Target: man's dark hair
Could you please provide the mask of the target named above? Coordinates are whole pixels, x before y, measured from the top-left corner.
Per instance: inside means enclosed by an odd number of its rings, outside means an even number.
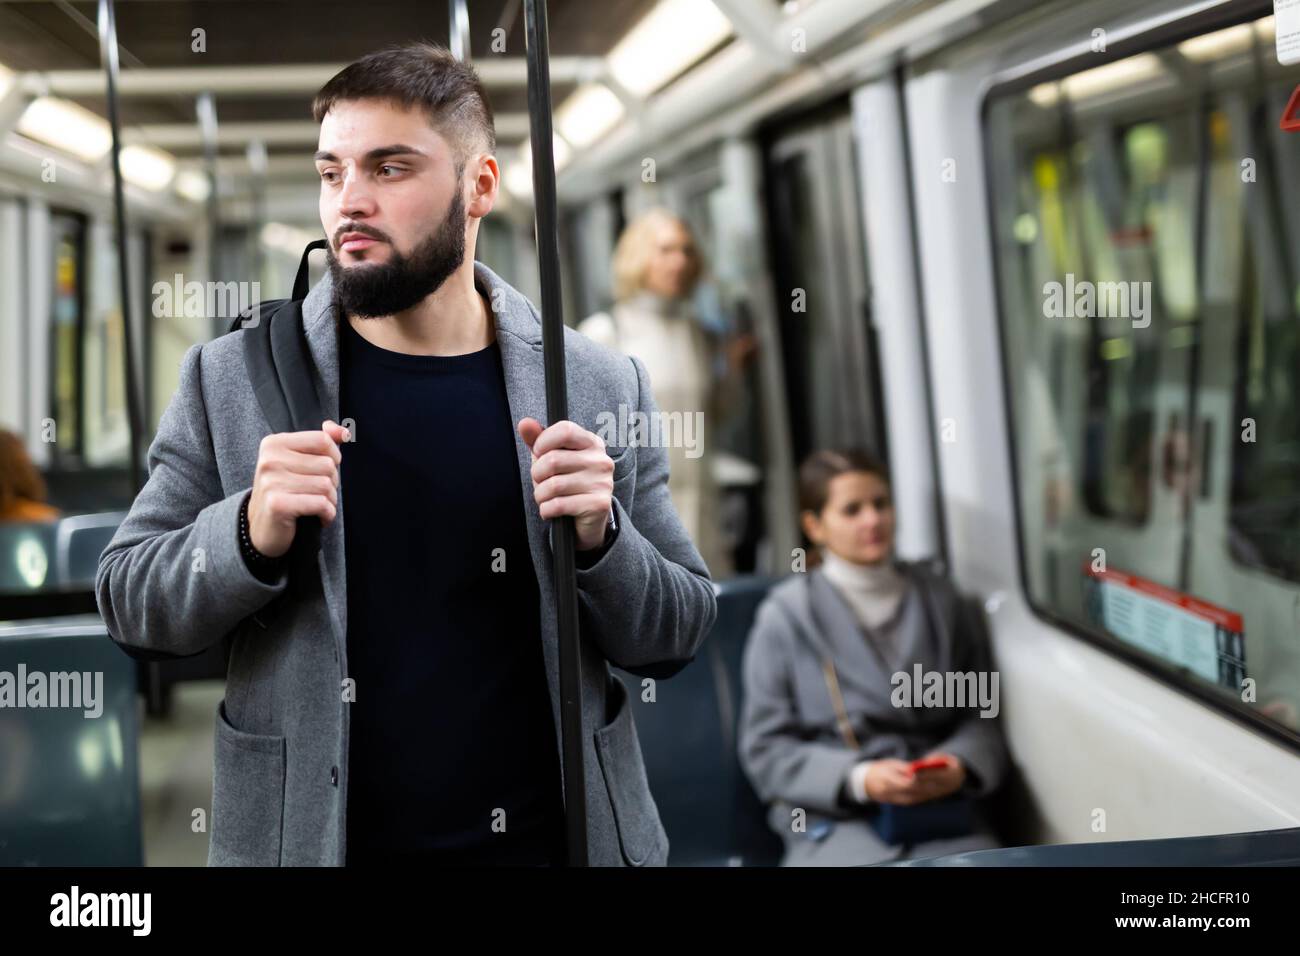
[[[312,105],[313,118],[319,123],[338,102],[381,98],[409,108],[423,108],[433,125],[451,144],[458,164],[462,164],[475,151],[495,152],[496,145],[492,109],[483,84],[472,66],[457,59],[447,48],[428,42],[416,42],[387,48],[368,55],[347,66],[328,81],[315,96]]]

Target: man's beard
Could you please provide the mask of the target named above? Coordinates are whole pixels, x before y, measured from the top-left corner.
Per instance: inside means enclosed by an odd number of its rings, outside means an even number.
[[[402,255],[393,245],[388,262],[364,263],[349,267],[340,264],[331,245],[327,250],[328,265],[337,299],[345,315],[361,318],[386,317],[411,308],[438,289],[463,263],[465,252],[465,210],[460,191],[455,190],[446,215],[438,229],[421,241],[409,255]]]

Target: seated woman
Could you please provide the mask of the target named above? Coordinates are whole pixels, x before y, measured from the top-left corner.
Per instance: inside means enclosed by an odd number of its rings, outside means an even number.
[[[885,468],[863,451],[821,451],[809,456],[800,469],[801,519],[806,535],[820,550],[821,563],[778,584],[760,607],[744,654],[744,701],[739,738],[740,761],[761,799],[770,804],[769,823],[785,842],[783,865],[852,865],[943,855],[999,845],[974,799],[997,789],[1009,761],[997,720],[996,691],[980,609],[963,600],[946,578],[923,564],[904,564],[893,559],[894,515]],[[919,673],[943,678],[943,694],[927,679],[927,693],[911,688]],[[931,768],[912,768],[911,762],[926,758]],[[964,692],[977,686],[993,695]]]

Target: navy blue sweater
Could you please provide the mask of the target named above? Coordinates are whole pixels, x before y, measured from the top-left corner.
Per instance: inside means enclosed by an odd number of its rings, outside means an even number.
[[[341,418],[354,420],[354,441],[341,446],[348,605],[348,675],[357,682],[351,717],[347,820],[347,864],[408,860],[434,864],[562,864],[564,843],[560,769],[540,636],[538,587],[529,549],[516,444],[498,345],[452,357],[413,356],[385,350],[366,341],[344,319],[341,331]]]

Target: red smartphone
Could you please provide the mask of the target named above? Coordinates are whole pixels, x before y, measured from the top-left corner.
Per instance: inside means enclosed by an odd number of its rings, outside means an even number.
[[[913,761],[909,764],[909,768],[914,772],[944,768],[950,766],[944,757],[934,757],[924,758]]]

